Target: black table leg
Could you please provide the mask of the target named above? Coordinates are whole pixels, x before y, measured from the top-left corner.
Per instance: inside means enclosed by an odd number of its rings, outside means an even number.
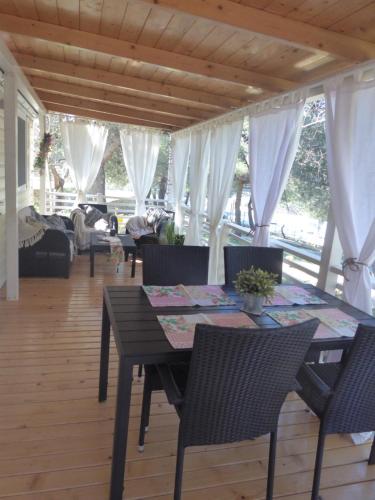
[[[131,273],[131,277],[133,278],[135,277],[136,261],[136,251],[133,251],[132,254],[132,258]]]
[[[93,246],[94,245],[90,245],[90,277],[94,277],[94,272],[95,254],[95,250]]]
[[[131,397],[132,377],[132,371],[133,367],[131,363],[123,358],[125,357],[120,357],[119,364],[117,392],[116,414],[115,421],[115,426],[113,442],[112,465],[110,491],[110,500],[122,500],[123,496],[123,490],[126,454],[128,427]]]
[[[99,388],[99,402],[104,402],[107,398],[108,373],[109,359],[110,337],[110,323],[107,308],[104,300],[103,299],[102,320],[101,350],[100,355],[100,365]]]

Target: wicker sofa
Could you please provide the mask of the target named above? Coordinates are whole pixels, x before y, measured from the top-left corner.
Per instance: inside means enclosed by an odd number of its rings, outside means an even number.
[[[58,277],[69,278],[71,263],[71,252],[73,237],[74,226],[71,220],[66,217],[60,217],[64,222],[67,232],[56,229],[48,228],[41,239],[33,245],[19,249],[19,273],[20,277]],[[45,216],[47,220],[49,216]]]

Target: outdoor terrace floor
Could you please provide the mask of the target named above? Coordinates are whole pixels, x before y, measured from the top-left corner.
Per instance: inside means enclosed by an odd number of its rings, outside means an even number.
[[[104,255],[97,255],[95,278],[90,279],[88,255],[76,256],[70,279],[21,279],[21,297],[19,302],[0,302],[0,498],[23,500],[107,500],[111,457],[116,371],[116,355],[112,344],[113,361],[110,366],[109,400],[103,404],[97,403],[102,287],[106,284],[140,284],[141,265],[137,264],[137,277],[131,280],[129,267],[117,274]],[[267,469],[268,437],[263,437],[254,441],[207,448],[190,448],[186,456],[184,479],[184,500],[264,499]],[[127,466],[126,498],[165,500],[172,497],[175,464],[177,417],[163,394],[157,394],[153,400],[151,421],[144,454],[138,454],[137,447],[142,381],[134,378]],[[318,428],[318,421],[295,394],[291,394],[284,406],[280,422],[275,498],[300,500],[309,498]],[[324,500],[375,499],[375,466],[367,467],[370,445],[353,446],[348,437],[334,435],[327,438],[321,493]]]

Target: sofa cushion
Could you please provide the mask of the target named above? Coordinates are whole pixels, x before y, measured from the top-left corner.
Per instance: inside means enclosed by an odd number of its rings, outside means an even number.
[[[85,221],[84,221],[86,226],[90,227],[94,227],[95,223],[101,219],[102,219],[104,214],[101,211],[94,207],[93,207],[88,206],[86,212]]]
[[[49,216],[43,217],[48,226],[53,229],[57,229],[59,230],[66,231],[66,227],[64,222],[62,218],[58,215],[57,214],[53,214]]]

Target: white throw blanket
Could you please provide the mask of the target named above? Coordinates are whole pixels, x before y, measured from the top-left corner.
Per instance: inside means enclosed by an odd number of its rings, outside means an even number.
[[[80,209],[78,208],[72,211],[72,216],[74,223],[74,228],[75,234],[74,236],[76,249],[77,248],[82,251],[90,249],[91,233],[93,232],[97,234],[101,234],[104,236],[106,235],[105,231],[99,231],[93,227],[89,227],[85,225],[85,213]]]
[[[31,217],[28,216],[24,218],[20,217],[18,222],[19,236],[19,248],[28,247],[33,245],[43,238],[45,232],[48,228],[48,226],[41,222],[37,221]]]
[[[152,234],[154,230],[147,222],[146,217],[140,216],[133,216],[127,221],[126,228],[133,239],[139,239],[142,235]]]

